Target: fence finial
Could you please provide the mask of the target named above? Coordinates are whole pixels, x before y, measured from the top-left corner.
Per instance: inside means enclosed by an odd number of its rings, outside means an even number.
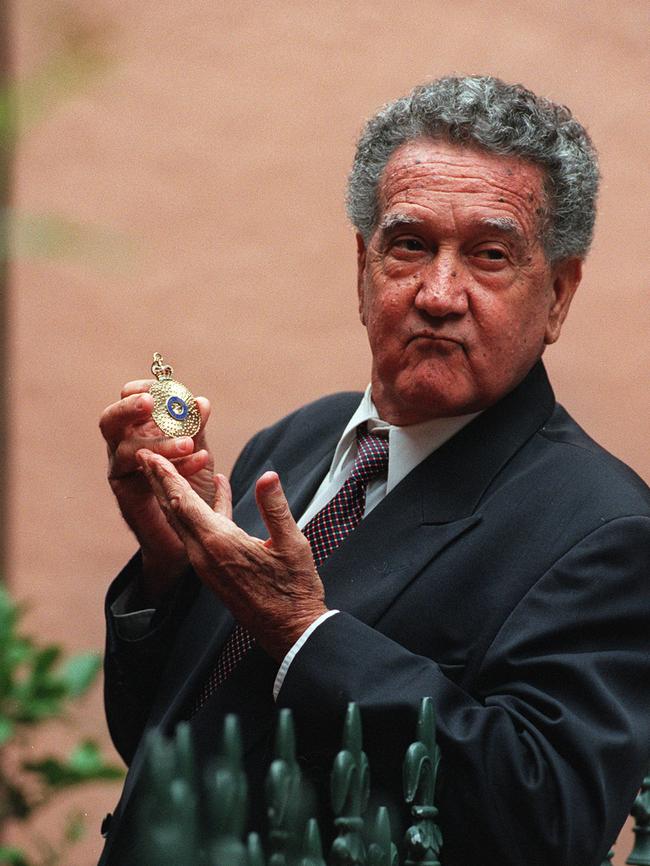
[[[635,845],[626,863],[635,866],[650,866],[650,771],[644,779],[639,793],[630,812],[635,819],[633,831],[635,835]]]
[[[384,806],[380,806],[377,811],[372,841],[368,847],[368,855],[367,860],[368,866],[398,866],[398,856],[397,849],[392,840],[392,836],[388,809]]]
[[[365,862],[365,848],[362,837],[364,822],[362,817],[367,805],[370,787],[368,760],[362,749],[362,733],[359,709],[355,703],[349,703],[347,709],[343,734],[343,748],[335,757],[331,779],[331,794],[332,808],[336,816],[334,824],[338,834],[332,845],[330,859],[332,866],[362,866]]]
[[[266,787],[267,810],[269,825],[269,843],[271,850],[269,858],[269,866],[286,866],[293,862],[298,852],[304,825],[303,811],[306,804],[304,800],[301,771],[296,758],[295,737],[291,710],[283,709],[279,713],[275,744],[275,759],[271,764],[267,776]]]
[[[208,767],[204,775],[205,807],[205,850],[208,863],[227,863],[231,866],[247,866],[247,850],[241,838],[246,824],[247,804],[247,779],[242,764],[242,747],[238,718],[229,714],[224,721],[221,752],[215,764]]]
[[[435,739],[435,721],[432,698],[426,696],[422,701],[419,713],[417,729],[418,740],[410,745],[405,756],[403,771],[404,794],[406,802],[411,804],[411,814],[414,820],[405,835],[406,857],[405,866],[440,866],[439,857],[442,845],[442,834],[436,822],[438,811],[434,803],[436,781],[440,757],[440,752]]]

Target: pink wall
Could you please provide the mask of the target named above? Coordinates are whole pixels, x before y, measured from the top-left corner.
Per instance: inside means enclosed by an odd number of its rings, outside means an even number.
[[[646,276],[647,174],[643,171],[648,122],[645,101],[644,3],[630,0],[615,8],[604,0],[526,0],[507,6],[495,0],[417,0],[401,5],[382,0],[213,3],[129,0],[24,0],[14,4],[16,60],[22,77],[30,76],[62,48],[63,34],[92,35],[95,46],[111,58],[106,70],[59,98],[47,85],[43,112],[31,119],[20,142],[16,171],[16,205],[22,215],[54,214],[81,226],[67,255],[39,259],[20,249],[11,286],[12,360],[9,375],[12,433],[10,581],[31,606],[29,625],[44,639],[63,642],[70,650],[102,646],[101,603],[106,584],[135,546],[119,519],[104,480],[104,449],[96,426],[100,410],[115,399],[123,381],[146,375],[153,350],[163,351],[183,381],[215,402],[210,441],[225,471],[251,432],[325,391],[363,387],[368,376],[368,351],[356,316],[353,236],[343,211],[344,183],[362,118],[418,81],[448,72],[491,72],[568,104],[589,127],[600,150],[604,180],[595,246],[561,341],[546,357],[559,398],[598,440],[650,480],[647,443],[649,334]],[[46,740],[64,749],[82,730],[107,741],[97,688],[72,724],[57,727]],[[68,799],[84,805],[94,826],[117,794],[106,787]],[[94,830],[65,866],[89,866],[100,849]],[[54,810],[48,820],[60,824],[61,810]]]

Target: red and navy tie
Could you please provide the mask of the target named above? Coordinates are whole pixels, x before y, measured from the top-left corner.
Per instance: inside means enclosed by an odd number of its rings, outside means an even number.
[[[367,484],[374,478],[386,473],[388,464],[388,438],[368,433],[364,425],[357,430],[357,455],[350,475],[336,494],[304,527],[303,532],[310,543],[316,568],[340,545],[345,538],[361,522],[365,509]],[[195,714],[228,677],[246,654],[255,645],[255,638],[241,625],[237,624],[224,646],[215,666],[202,688],[191,710],[191,715]]]

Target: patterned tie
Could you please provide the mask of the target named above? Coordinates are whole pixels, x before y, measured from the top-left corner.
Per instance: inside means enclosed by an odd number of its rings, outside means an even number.
[[[334,497],[304,527],[303,532],[310,543],[314,560],[317,568],[340,545],[345,538],[360,522],[364,514],[367,484],[374,478],[386,473],[388,464],[388,439],[368,432],[363,424],[357,430],[358,452],[350,475]],[[207,680],[192,707],[190,717],[196,714],[218,688],[229,676],[245,655],[255,645],[255,639],[242,625],[236,624]]]

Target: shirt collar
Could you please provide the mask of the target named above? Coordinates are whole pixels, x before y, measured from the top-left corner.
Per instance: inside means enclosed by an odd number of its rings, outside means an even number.
[[[346,426],[336,449],[332,463],[331,474],[336,473],[350,456],[356,443],[356,429],[360,424],[367,423],[369,432],[377,433],[386,431],[389,439],[389,460],[386,492],[388,493],[422,461],[481,413],[476,413],[458,416],[438,418],[412,425],[401,427],[393,425],[381,419],[372,399],[371,386],[368,385],[359,405]]]

